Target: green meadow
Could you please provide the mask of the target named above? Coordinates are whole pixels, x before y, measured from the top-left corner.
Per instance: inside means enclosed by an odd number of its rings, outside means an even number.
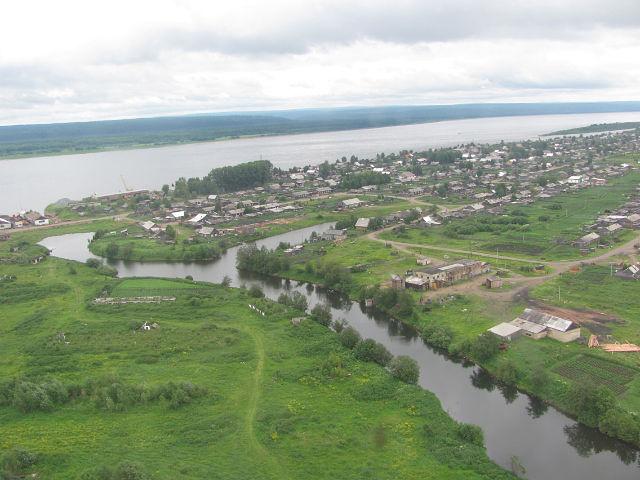
[[[250,297],[248,291],[184,280],[107,278],[81,264],[50,258],[38,265],[7,265],[0,267],[0,274],[13,277],[0,282],[0,293],[13,293],[0,303],[0,454],[7,456],[18,447],[33,454],[18,475],[52,479],[142,478],[165,479],[333,479],[482,479],[512,478],[488,459],[477,437],[464,434],[469,430],[448,417],[433,394],[395,379],[381,366],[356,360],[351,351],[342,346],[334,332],[308,319],[294,327],[289,320],[300,313],[269,301]],[[94,305],[92,300],[104,291],[111,296],[175,295],[176,301],[153,304]],[[247,306],[254,303],[267,314],[261,317]],[[139,329],[145,322],[158,325],[147,332]],[[117,471],[117,477],[99,476],[111,468]]]

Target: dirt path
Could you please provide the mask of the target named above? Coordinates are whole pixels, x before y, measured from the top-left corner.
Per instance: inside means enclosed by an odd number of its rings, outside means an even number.
[[[244,419],[244,430],[249,443],[250,448],[262,461],[262,463],[271,465],[271,473],[270,477],[278,480],[289,478],[277,461],[277,459],[265,448],[256,435],[254,427],[257,410],[262,391],[263,373],[265,361],[265,350],[263,340],[260,334],[248,328],[242,328],[254,341],[257,360],[253,379],[248,386],[246,404],[247,408]]]

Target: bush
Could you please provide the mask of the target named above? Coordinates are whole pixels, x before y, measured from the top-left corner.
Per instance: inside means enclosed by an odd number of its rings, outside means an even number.
[[[22,478],[25,476],[24,471],[34,465],[37,461],[37,455],[20,447],[15,447],[5,452],[0,461],[0,479],[6,479],[8,480]]]
[[[467,443],[482,447],[484,446],[484,438],[482,430],[479,426],[465,423],[460,423],[457,427],[456,432],[457,436],[462,440]]]
[[[636,445],[640,445],[640,420],[636,417],[618,408],[613,408],[606,412],[599,421],[599,430],[610,436],[615,437],[632,444]]]
[[[152,477],[148,474],[145,471],[140,465],[125,461],[114,467],[108,466],[103,466],[83,473],[80,477],[81,480],[151,480]]]
[[[352,327],[346,327],[339,335],[339,339],[343,346],[348,347],[346,348],[352,349],[361,341],[361,337],[359,333]]]
[[[302,311],[306,311],[308,304],[306,296],[299,292],[295,291],[288,295],[286,292],[281,293],[277,301],[279,303],[298,310]]]
[[[500,341],[498,337],[488,332],[485,332],[478,337],[471,347],[471,354],[476,360],[481,362],[489,360],[498,353],[499,349]]]
[[[225,275],[222,280],[221,285],[224,287],[230,287],[232,282],[231,278],[229,276]]]
[[[259,285],[255,284],[254,284],[249,288],[248,292],[251,297],[256,298],[263,298],[265,295],[263,291]]]
[[[510,359],[505,359],[499,363],[496,369],[496,377],[501,381],[506,384],[511,385],[515,385],[520,377],[519,373],[514,363]]]
[[[435,325],[430,325],[424,329],[423,336],[429,344],[445,350],[449,348],[453,338],[453,334],[449,328]]]
[[[50,411],[53,407],[53,402],[48,395],[46,390],[43,386],[33,383],[25,381],[17,381],[15,385],[13,404],[16,408],[25,413],[36,411]]]
[[[393,359],[390,364],[390,370],[393,376],[406,383],[413,384],[417,384],[419,377],[420,370],[416,361],[410,357],[406,356],[398,356]]]
[[[325,304],[318,304],[311,309],[311,315],[314,320],[322,325],[327,326],[327,327],[331,325],[332,316],[331,311],[329,306]]]
[[[118,271],[115,268],[108,265],[103,265],[101,264],[97,269],[98,273],[106,276],[115,277],[118,275]]]
[[[602,386],[598,387],[584,383],[580,383],[572,386],[567,395],[567,402],[576,411],[579,421],[589,426],[593,427],[598,426],[599,422],[604,418],[608,411],[614,408],[616,400],[614,394],[607,388]]]
[[[388,365],[392,357],[388,350],[381,344],[371,339],[367,339],[358,343],[354,349],[355,357],[361,360],[374,362],[384,366]]]
[[[91,268],[97,268],[101,266],[103,264],[102,263],[99,259],[95,258],[90,258],[86,260],[86,265]]]

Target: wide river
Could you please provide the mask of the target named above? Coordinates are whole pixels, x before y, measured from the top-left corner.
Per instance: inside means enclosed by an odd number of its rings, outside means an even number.
[[[0,161],[0,215],[28,209],[43,210],[45,206],[62,198],[80,199],[93,194],[105,194],[124,191],[123,177],[128,188],[139,189],[143,188],[158,189],[165,183],[170,184],[178,178],[205,175],[213,168],[225,165],[231,165],[262,158],[271,160],[274,165],[285,168],[319,163],[354,154],[365,159],[381,152],[389,153],[405,149],[422,150],[434,147],[453,146],[474,141],[481,143],[530,139],[552,131],[598,123],[622,121],[640,121],[640,112],[606,113],[504,117],[472,119],[348,131],[252,138],[164,147],[59,156],[26,158]]]
[[[498,385],[479,368],[458,362],[426,345],[413,329],[384,315],[368,311],[360,305],[307,284],[241,274],[235,267],[237,247],[231,249],[217,261],[205,263],[158,263],[114,262],[121,277],[146,276],[182,278],[189,274],[196,280],[219,283],[226,276],[230,277],[234,286],[259,284],[269,298],[276,299],[282,291],[299,291],[307,296],[310,308],[319,303],[331,305],[334,318],[343,318],[365,338],[372,338],[382,343],[395,355],[408,355],[419,363],[421,372],[419,382],[422,387],[435,393],[446,411],[456,420],[480,425],[484,432],[488,455],[498,464],[510,471],[513,456],[526,468],[526,478],[533,480],[638,480],[640,476],[640,452],[622,443],[609,438],[592,429],[580,425],[555,409],[513,389],[506,389]],[[44,239],[41,244],[52,250],[52,255],[82,262],[93,256],[88,249],[88,242],[93,234],[71,234]],[[323,224],[258,241],[258,245],[274,249],[281,241],[297,244],[308,238],[312,231],[323,232],[331,224]]]

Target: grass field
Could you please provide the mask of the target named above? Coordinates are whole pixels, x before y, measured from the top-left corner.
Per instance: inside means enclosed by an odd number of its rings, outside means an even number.
[[[605,332],[611,334],[618,341],[628,341],[640,343],[640,304],[637,299],[640,292],[640,282],[625,280],[611,274],[610,266],[586,266],[578,273],[566,273],[537,287],[531,292],[531,296],[536,299],[559,306],[580,309],[586,308],[618,317],[618,321],[607,321],[603,325]],[[560,291],[560,300],[557,296]]]
[[[37,285],[43,289],[62,284],[64,288],[0,303],[0,384],[17,377],[36,383],[54,379],[68,386],[103,382],[109,391],[152,390],[172,383],[189,382],[204,394],[177,403],[151,396],[146,401],[130,402],[114,393],[109,402],[102,402],[103,397],[82,395],[25,413],[9,403],[0,407],[0,451],[19,446],[39,455],[35,465],[23,473],[49,479],[73,479],[97,467],[128,461],[138,463],[155,479],[337,479],[389,478],[474,479],[512,478],[487,459],[483,448],[459,439],[457,424],[444,413],[434,395],[395,380],[382,367],[357,361],[340,345],[335,334],[310,320],[294,328],[288,319],[297,314],[269,301],[250,299],[245,291],[182,281],[145,279],[108,280],[82,265],[50,258],[38,265],[0,266],[0,273],[15,275],[14,286]],[[119,295],[172,291],[177,297],[175,302],[143,305],[93,306],[90,301],[107,287]],[[138,328],[146,321],[159,323],[158,329],[142,333]],[[246,305],[257,301],[267,317],[257,316]]]
[[[495,217],[483,214],[478,214],[462,219],[454,219],[449,224],[427,229],[417,228],[407,229],[405,233],[384,232],[380,238],[409,243],[443,246],[454,248],[492,253],[500,252],[504,255],[545,260],[559,260],[579,257],[581,253],[570,243],[583,235],[583,226],[593,223],[597,216],[624,203],[630,194],[634,192],[640,179],[640,172],[632,172],[622,177],[614,178],[605,186],[587,188],[573,193],[565,193],[549,199],[540,199],[527,206],[509,206],[506,213],[520,212],[527,222],[523,225],[516,225],[493,232],[482,231],[468,234],[452,233],[452,227],[461,230],[467,228],[473,232],[478,224]],[[630,233],[620,235],[619,241],[623,241],[630,238]]]

